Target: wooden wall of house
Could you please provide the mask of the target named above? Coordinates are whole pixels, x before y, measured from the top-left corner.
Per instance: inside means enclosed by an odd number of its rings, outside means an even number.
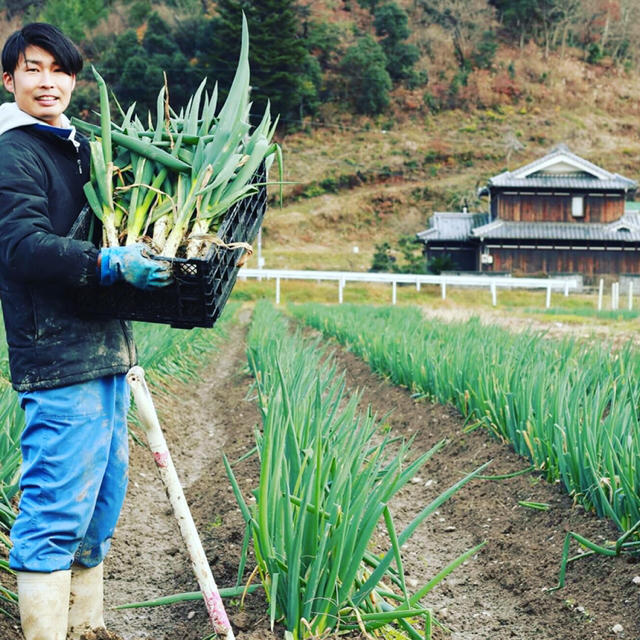
[[[524,222],[565,222],[588,223],[605,223],[615,221],[624,214],[625,202],[623,195],[608,195],[604,196],[588,195],[584,197],[584,216],[578,219],[572,215],[572,195],[508,194],[499,193],[493,196],[498,199],[495,211],[498,218],[504,220]]]
[[[640,249],[633,251],[618,250],[614,251],[558,250],[516,249],[497,249],[492,248],[490,252],[493,257],[493,263],[488,271],[507,272],[515,274],[533,274],[578,273],[586,275],[611,274],[640,274]]]

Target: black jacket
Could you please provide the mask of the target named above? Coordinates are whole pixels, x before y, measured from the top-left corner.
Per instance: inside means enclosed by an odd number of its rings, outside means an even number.
[[[75,240],[65,237],[85,202],[83,185],[89,178],[89,151],[86,139],[77,136],[81,143],[78,151],[72,141],[30,125],[8,131],[0,136],[0,295],[8,345],[12,385],[19,391],[65,386],[116,373],[125,373],[136,361],[134,342],[129,324],[119,320],[90,320],[79,317],[74,311],[73,296],[81,286],[98,286],[96,269],[98,250],[91,242]]]

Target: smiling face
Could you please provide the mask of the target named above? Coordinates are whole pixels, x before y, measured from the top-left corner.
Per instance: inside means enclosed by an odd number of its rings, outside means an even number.
[[[76,79],[75,75],[64,72],[51,54],[45,50],[35,46],[28,46],[25,50],[25,55],[20,57],[13,74],[3,73],[3,82],[6,89],[13,94],[18,107],[24,112],[53,126],[60,126],[61,122],[60,116],[68,106],[72,92],[75,86]]]

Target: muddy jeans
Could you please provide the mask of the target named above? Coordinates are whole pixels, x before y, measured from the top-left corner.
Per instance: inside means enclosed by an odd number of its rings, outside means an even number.
[[[18,516],[11,530],[10,566],[15,570],[46,572],[69,569],[73,561],[88,567],[98,566],[108,551],[126,492],[128,469],[128,438],[126,418],[129,405],[129,389],[123,374],[59,388],[20,393],[20,401],[26,415],[26,426],[21,439],[22,458],[21,494]]]

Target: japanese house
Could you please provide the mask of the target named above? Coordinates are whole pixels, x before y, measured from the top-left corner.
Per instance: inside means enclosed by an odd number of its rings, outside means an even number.
[[[542,158],[514,171],[507,171],[491,178],[479,193],[489,197],[488,213],[452,212],[434,212],[427,229],[417,234],[428,262],[439,257],[454,270],[505,273],[516,275],[567,274],[578,273],[588,277],[606,274],[640,274],[640,210],[633,200],[638,185],[635,181],[608,171],[574,154],[563,144]]]

